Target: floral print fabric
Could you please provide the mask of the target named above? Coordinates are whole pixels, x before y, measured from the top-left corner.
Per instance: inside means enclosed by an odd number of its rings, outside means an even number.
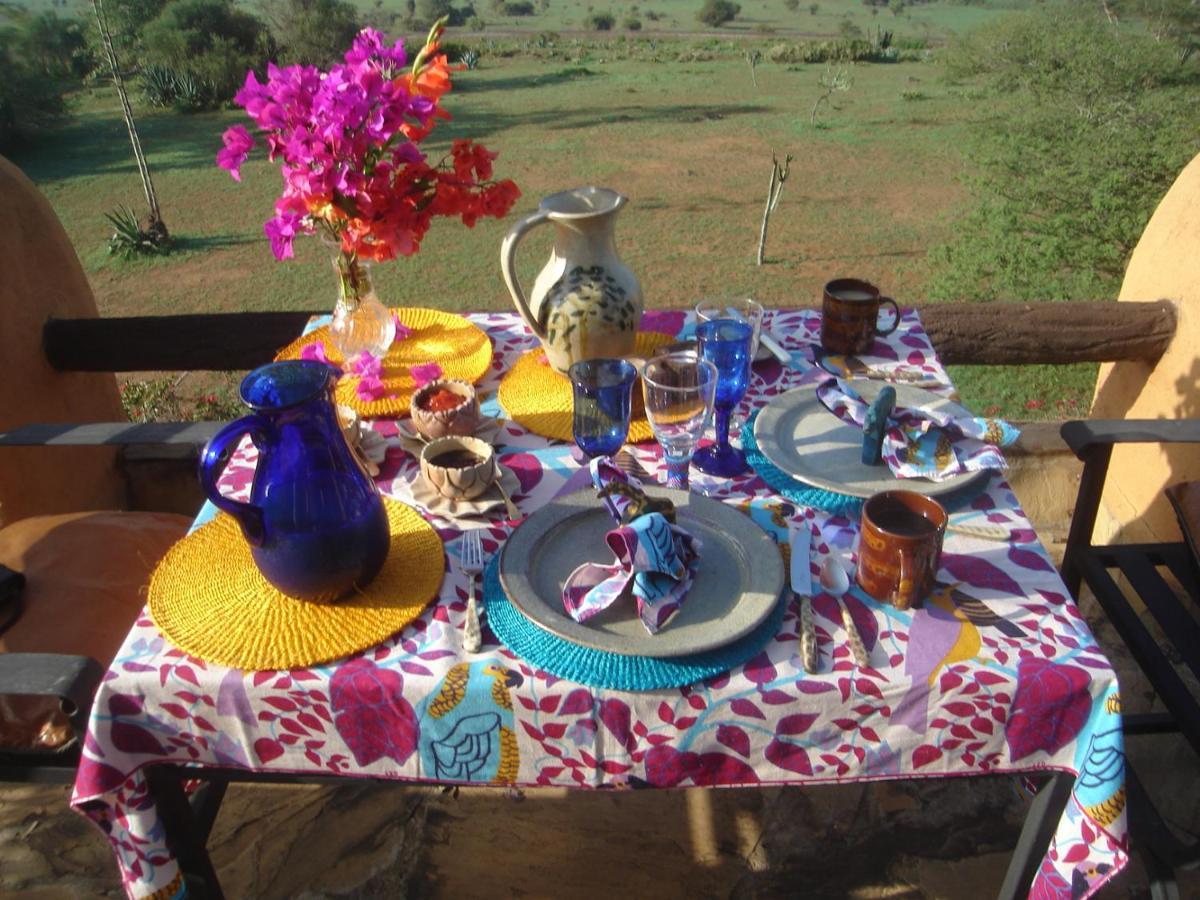
[[[961,517],[1010,529],[1010,543],[947,535],[937,591],[923,607],[901,612],[852,590],[844,599],[869,653],[870,666],[855,667],[846,646],[837,599],[818,592],[812,602],[821,659],[818,675],[805,673],[799,654],[798,608],[789,601],[778,636],[746,665],[679,689],[635,693],[592,689],[536,671],[485,632],[484,652],[465,659],[460,642],[470,584],[460,565],[462,527],[481,527],[485,553],[495,554],[514,526],[498,518],[483,526],[433,518],[448,552],[441,596],[412,625],[368,652],[327,665],[292,671],[242,672],[194,660],[168,644],[143,614],[118,653],[95,701],[72,803],[105,830],[130,897],[144,897],[170,885],[178,872],[142,770],[157,762],[281,772],[418,780],[602,788],[839,783],[873,779],[1069,770],[1079,776],[1032,889],[1036,897],[1088,896],[1125,864],[1128,852],[1119,694],[1115,676],[1004,479],[994,476]],[[857,521],[794,506],[752,474],[702,484],[711,496],[733,505],[783,543],[790,526],[813,530],[813,582],[827,553],[853,551]],[[513,500],[527,513],[545,503],[575,478],[580,488],[590,481],[566,443],[549,442],[505,420],[498,435],[499,458],[520,483]],[[789,367],[772,360],[756,365],[745,404],[758,408],[773,396],[826,375],[812,365],[820,321],[814,311],[770,312],[765,325],[793,356]],[[915,312],[905,311],[896,332],[876,341],[867,364],[920,374],[952,389]],[[486,414],[501,413],[491,396],[503,372],[537,343],[514,314],[472,316],[496,344],[492,370],[479,386]],[[373,423],[389,444],[377,482],[387,494],[407,501],[418,462],[402,448],[394,421]],[[226,470],[222,488],[236,498],[247,495],[256,455],[248,441]],[[692,324],[681,312],[646,313],[642,328],[678,335]],[[632,451],[639,464],[662,483],[665,471],[658,446],[647,443]]]

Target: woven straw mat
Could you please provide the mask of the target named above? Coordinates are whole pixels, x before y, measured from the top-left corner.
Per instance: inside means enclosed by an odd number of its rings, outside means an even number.
[[[387,395],[377,400],[361,400],[356,393],[359,378],[349,373],[339,381],[336,390],[337,403],[353,408],[363,418],[401,417],[408,414],[410,399],[417,385],[410,373],[410,367],[433,362],[441,366],[444,378],[461,380],[474,383],[484,376],[490,368],[493,351],[491,341],[483,331],[461,315],[427,308],[397,308],[392,310],[401,323],[412,330],[412,335],[394,342],[384,358],[384,383]],[[322,326],[294,341],[277,353],[276,360],[298,359],[304,346],[323,341],[326,357],[335,364],[343,367],[345,361],[335,346],[328,326]]]
[[[573,442],[573,393],[570,380],[549,365],[542,350],[537,348],[522,355],[500,383],[498,399],[508,417],[518,422],[528,430],[544,437]],[[645,415],[640,389],[635,387],[633,409],[628,439],[629,444],[653,440],[653,433]],[[633,356],[650,358],[657,349],[676,340],[674,336],[653,332],[638,332]]]
[[[385,499],[391,535],[390,552],[379,574],[363,591],[331,604],[311,603],[287,597],[267,582],[254,564],[246,541],[233,517],[222,514],[178,542],[157,566],[149,587],[149,609],[154,622],[172,643],[195,658],[243,670],[291,669],[326,662],[374,646],[415,620],[440,589],[444,566],[443,544],[434,529],[413,508]]]

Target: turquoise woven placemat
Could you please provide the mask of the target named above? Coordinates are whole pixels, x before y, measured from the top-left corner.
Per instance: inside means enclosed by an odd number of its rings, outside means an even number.
[[[681,657],[657,658],[624,655],[579,645],[547,632],[529,620],[508,601],[499,579],[499,558],[496,554],[485,571],[483,597],[488,623],[498,638],[522,659],[555,676],[593,687],[619,690],[638,691],[681,687],[729,670],[750,660],[779,632],[787,605],[782,599],[776,603],[767,619],[753,631],[735,642],[713,650]]]
[[[836,514],[854,517],[860,513],[865,498],[855,497],[807,485],[775,466],[761,451],[754,436],[754,426],[760,410],[755,410],[743,426],[741,432],[741,444],[748,462],[763,481],[782,496],[795,503]],[[935,498],[947,509],[951,510],[963,507],[987,488],[992,478],[983,478],[978,481]],[[897,480],[897,488],[903,488],[903,481]]]

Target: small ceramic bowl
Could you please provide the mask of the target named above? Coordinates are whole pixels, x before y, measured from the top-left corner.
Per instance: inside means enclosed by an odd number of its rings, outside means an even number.
[[[410,402],[410,413],[414,429],[428,441],[449,436],[468,436],[475,432],[480,422],[480,410],[474,386],[462,380],[444,380],[440,379],[423,386],[414,393]],[[461,399],[457,405],[446,409],[431,410],[427,406],[430,398],[441,391],[449,391]]]
[[[475,437],[450,436],[433,440],[423,448],[420,457],[420,470],[422,475],[439,495],[454,500],[469,500],[480,496],[488,490],[497,479],[498,473],[493,446]]]

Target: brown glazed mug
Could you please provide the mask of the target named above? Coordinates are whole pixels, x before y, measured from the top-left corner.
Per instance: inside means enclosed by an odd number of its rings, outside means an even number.
[[[919,605],[934,589],[948,516],[944,508],[935,500],[913,491],[895,490],[878,493],[867,499],[862,509],[857,582],[868,595],[903,610]]]
[[[876,335],[888,335],[898,327],[899,311],[894,299],[881,296],[878,288],[870,283],[859,279],[841,278],[829,282],[824,286],[820,338],[822,347],[828,352],[843,355],[864,353],[870,350]],[[881,330],[878,324],[880,307],[885,304],[892,306],[894,317],[890,327]]]

